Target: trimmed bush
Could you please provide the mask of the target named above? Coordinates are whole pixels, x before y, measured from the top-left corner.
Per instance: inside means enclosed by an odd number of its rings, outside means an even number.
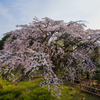
[[[47,92],[49,91],[43,88],[39,87],[40,88],[37,88],[28,93],[26,94],[28,95],[22,95],[18,98],[21,100],[54,100],[56,98],[50,95],[52,94],[49,92]]]

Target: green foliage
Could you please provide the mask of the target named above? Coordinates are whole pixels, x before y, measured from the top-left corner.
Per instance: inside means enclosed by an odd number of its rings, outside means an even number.
[[[57,41],[59,46],[61,47],[65,45],[63,43],[60,39],[59,41]]]
[[[48,90],[44,88],[39,87],[39,82],[40,84],[41,79],[35,79],[31,81],[23,81],[18,84],[18,86],[11,85],[11,83],[7,81],[5,81],[1,79],[0,80],[0,88],[1,86],[0,91],[0,100],[54,100],[54,98],[55,97],[51,96],[51,92],[48,92]]]
[[[65,53],[61,55],[64,59],[67,59],[67,53]]]
[[[59,100],[99,100],[100,98],[94,95],[91,95],[87,93],[83,93],[78,90],[80,89],[74,88],[68,85],[72,85],[70,84],[65,83],[67,84],[65,85],[63,85],[62,94],[60,99],[56,99]]]
[[[65,49],[65,53],[67,51],[71,51],[69,52],[73,51],[73,47],[74,46],[70,45]]]
[[[94,74],[93,79],[98,80],[98,84],[100,84],[100,70],[96,70],[98,71]]]
[[[4,49],[3,48],[3,42],[4,41],[0,40],[0,50]]]
[[[38,88],[35,89],[30,92],[26,95],[22,95],[18,98],[21,100],[54,100],[54,97],[52,97],[50,92],[47,92],[49,91],[43,88],[38,87]]]
[[[67,84],[68,85],[63,85],[62,94],[60,99],[58,99],[55,97],[51,96],[51,92],[47,92],[49,91],[45,88],[43,88],[39,87],[39,83],[41,82],[41,79],[34,79],[31,81],[22,81],[17,85],[19,86],[15,86],[10,83],[10,82],[2,80],[1,78],[0,81],[0,86],[2,86],[2,88],[0,88],[0,100],[83,100],[84,97],[85,99],[86,100],[100,100],[100,98],[96,96],[92,95],[92,96],[88,94],[84,93],[81,93],[79,90],[79,89],[74,88],[70,86]]]
[[[11,100],[19,97],[19,95],[21,95],[23,91],[23,88],[21,87],[10,86],[6,87],[4,90],[3,88],[1,92],[0,90],[0,100]]]
[[[79,46],[83,43],[80,42],[78,42],[77,46]]]
[[[3,87],[1,88],[0,89],[0,100],[13,100],[14,98],[14,100],[20,96],[25,89],[25,87],[21,86],[23,87],[17,86],[15,86],[11,85],[11,83],[7,81],[5,81],[1,79],[0,80],[0,87]]]
[[[0,40],[0,50],[2,50],[5,42],[10,36],[10,34],[6,35],[1,39],[3,40]]]

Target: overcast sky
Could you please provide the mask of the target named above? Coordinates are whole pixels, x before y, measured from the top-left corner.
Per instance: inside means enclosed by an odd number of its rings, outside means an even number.
[[[66,22],[73,21],[84,20],[88,22],[87,24],[86,22],[87,28],[96,29],[100,29],[100,0],[0,0],[0,39],[2,39],[4,33],[11,31],[11,30],[15,30],[17,24],[28,24],[33,21],[34,16],[36,16],[40,19],[45,18],[43,17],[48,17],[55,20],[64,20]]]

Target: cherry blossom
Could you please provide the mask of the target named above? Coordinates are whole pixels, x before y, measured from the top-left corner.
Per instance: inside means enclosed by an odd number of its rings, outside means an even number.
[[[81,79],[81,70],[92,70],[92,69],[96,70],[96,68],[92,61],[90,55],[89,57],[89,52],[94,50],[94,49],[100,45],[98,45],[100,38],[100,30],[90,30],[92,29],[85,30],[84,27],[86,27],[83,23],[79,23],[77,20],[76,22],[72,21],[66,23],[62,20],[60,20],[56,21],[46,17],[42,19],[42,21],[35,17],[33,22],[28,25],[17,25],[17,27],[21,27],[21,29],[5,33],[4,35],[10,34],[10,36],[6,41],[4,45],[4,49],[0,51],[0,74],[7,75],[8,80],[13,80],[14,76],[13,71],[20,72],[21,75],[24,76],[31,78],[33,73],[40,68],[44,69],[43,70],[43,75],[42,73],[43,79],[43,83],[42,81],[41,86],[48,86],[48,90],[50,87],[50,85],[55,86],[56,91],[57,90],[59,85],[59,82],[62,83],[62,79],[57,77],[57,73],[56,72],[60,65],[61,64],[64,69],[65,73],[62,77],[65,77],[67,80],[70,79],[74,81],[77,76]],[[61,92],[60,93],[60,89],[58,95],[59,96]],[[75,66],[74,62],[75,63],[77,64]],[[18,71],[18,70],[22,70],[23,71]],[[77,69],[77,73],[76,75],[76,71]]]

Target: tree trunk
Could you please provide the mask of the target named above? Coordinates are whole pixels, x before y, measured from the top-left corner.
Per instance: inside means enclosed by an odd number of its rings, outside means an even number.
[[[26,76],[24,75],[19,76],[21,77],[15,78],[16,79],[12,80],[12,84],[15,85],[16,85]]]

